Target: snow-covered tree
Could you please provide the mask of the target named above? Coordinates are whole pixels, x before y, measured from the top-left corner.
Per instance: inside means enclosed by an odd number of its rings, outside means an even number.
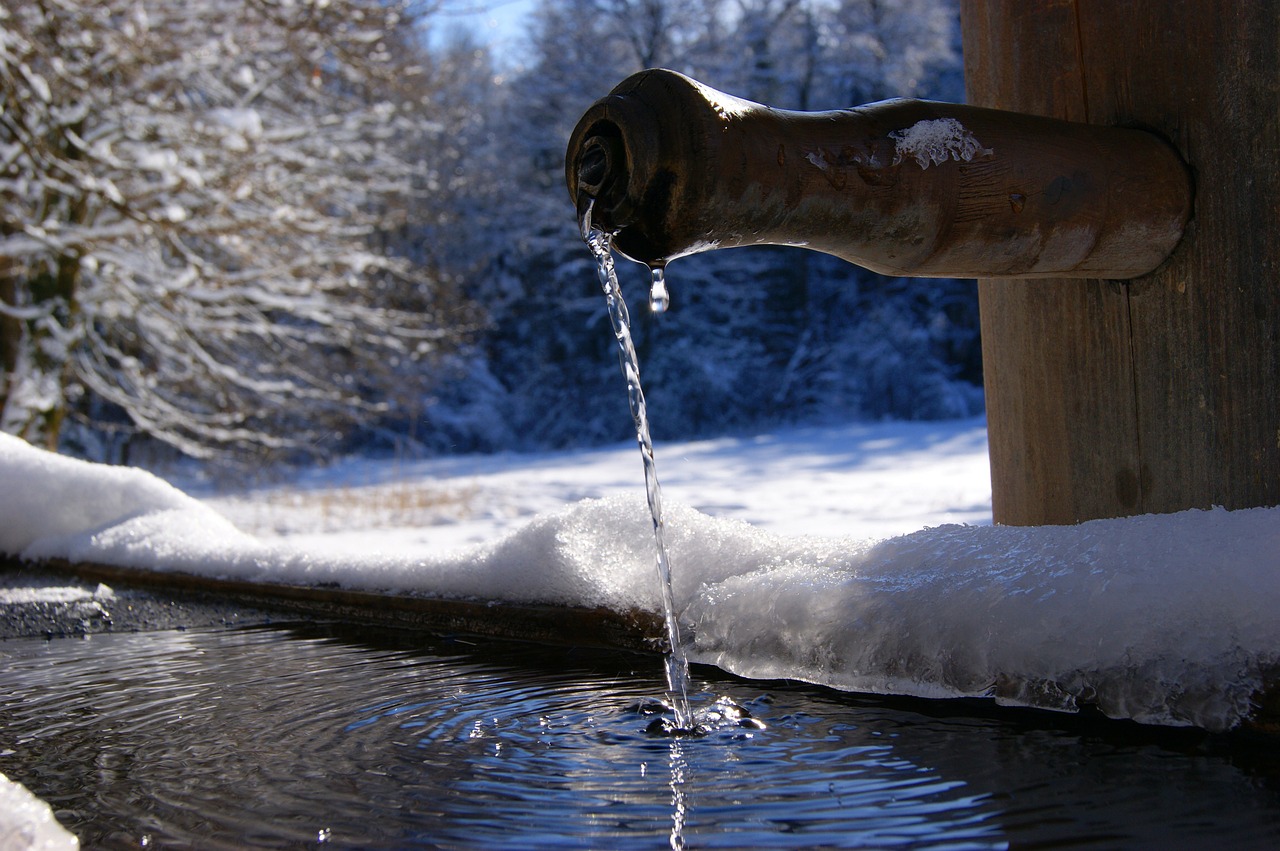
[[[828,67],[831,90],[829,97],[844,105],[905,96],[929,96],[946,100],[960,99],[963,95],[959,66],[960,49],[956,10],[953,3],[936,0],[838,0],[827,19],[824,36],[831,49],[859,59],[855,62],[834,63]]]
[[[475,318],[436,263],[396,236],[420,218],[453,169],[441,170],[449,138],[432,114],[435,83],[419,62],[410,8],[388,0],[18,0],[0,5],[0,429],[55,447],[67,417],[115,413],[132,428],[196,456],[227,449],[322,447],[402,394],[420,393],[429,370],[414,365],[450,348]]]
[[[483,302],[491,309],[495,328],[487,338],[489,389],[507,388],[502,410],[527,443],[560,445],[623,438],[630,427],[603,303],[564,188],[562,159],[569,132],[584,110],[624,76],[652,63],[682,71],[723,90],[786,108],[833,109],[887,96],[959,97],[958,14],[952,0],[544,0],[532,20],[530,62],[508,85],[507,107],[498,111],[494,134],[507,141],[508,211]],[[820,418],[960,416],[980,411],[976,290],[972,282],[892,280],[803,250],[758,248],[718,252],[677,260],[668,270],[674,307],[657,318],[645,308],[646,271],[626,262],[621,265],[656,436],[664,438]]]

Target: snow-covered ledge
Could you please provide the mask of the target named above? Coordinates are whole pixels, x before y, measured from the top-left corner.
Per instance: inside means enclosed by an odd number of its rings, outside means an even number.
[[[1094,705],[1110,717],[1217,731],[1272,722],[1263,697],[1278,678],[1280,635],[1280,509],[1197,511],[1042,528],[943,526],[883,540],[781,536],[677,504],[668,506],[668,544],[676,566],[676,599],[693,638],[689,658],[749,677],[798,679],[846,690],[929,697],[990,697],[1001,703],[1071,711]],[[442,553],[427,549],[339,556],[246,535],[204,504],[141,470],[96,465],[47,453],[0,434],[0,551],[25,559],[114,567],[151,576],[193,577],[265,590],[301,588],[376,605],[388,599],[451,601],[499,621],[508,608],[617,612],[615,643],[643,639],[652,621],[627,617],[658,609],[649,520],[641,494],[572,503],[488,544]],[[590,618],[566,627],[568,640],[587,640]]]

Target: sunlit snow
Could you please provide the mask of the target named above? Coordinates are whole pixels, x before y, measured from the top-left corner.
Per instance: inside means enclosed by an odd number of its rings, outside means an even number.
[[[983,424],[971,421],[945,424],[887,423],[658,446],[677,605],[692,638],[690,658],[748,676],[795,678],[852,690],[938,697],[985,696],[1007,703],[1070,710],[1092,703],[1110,715],[1158,724],[1230,728],[1247,716],[1257,691],[1274,677],[1280,634],[1280,509],[1214,510],[1037,528],[991,526]],[[139,470],[104,467],[55,456],[0,434],[0,474],[8,485],[0,497],[0,550],[30,558],[49,557],[273,582],[336,583],[348,588],[521,603],[658,608],[651,533],[635,446],[576,453],[451,458],[420,462],[353,462],[309,474],[284,490],[302,500],[294,506],[276,501],[281,489],[197,499]],[[402,517],[362,515],[351,489],[404,486],[408,481],[446,496]],[[320,513],[303,497],[337,490],[347,497]]]

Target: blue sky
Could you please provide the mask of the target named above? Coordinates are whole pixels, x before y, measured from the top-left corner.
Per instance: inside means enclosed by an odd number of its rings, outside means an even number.
[[[501,45],[520,35],[525,19],[535,6],[535,0],[456,0],[444,4],[437,20],[442,34],[456,25],[469,29],[483,41],[492,45]]]

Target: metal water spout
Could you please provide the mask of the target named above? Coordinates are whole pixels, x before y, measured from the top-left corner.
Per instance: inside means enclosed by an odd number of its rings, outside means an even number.
[[[726,95],[678,73],[657,69],[631,75],[585,113],[571,136],[566,159],[567,186],[580,214],[591,199],[593,223],[614,234],[614,248],[636,261],[659,267],[674,258],[712,249],[761,244],[806,246],[887,275],[934,277],[1065,277],[1129,279],[1151,272],[1167,258],[1182,236],[1192,208],[1190,173],[1176,152],[1158,136],[1138,129],[1097,126],[957,104],[897,99],[839,111],[803,112],[776,109]]]

